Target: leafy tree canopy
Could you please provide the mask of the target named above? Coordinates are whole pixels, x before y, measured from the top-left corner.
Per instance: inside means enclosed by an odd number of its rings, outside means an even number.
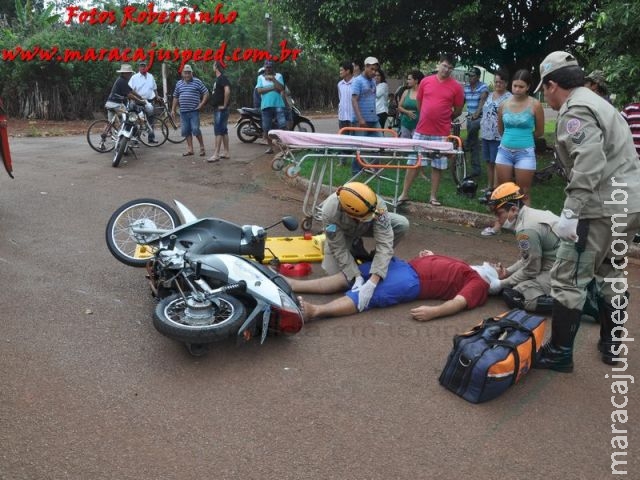
[[[598,69],[603,71],[608,81],[609,90],[616,95],[615,103],[622,106],[633,100],[640,101],[640,21],[640,3],[636,1],[609,0],[604,2],[601,8],[591,21],[586,25],[585,44],[580,50],[587,63],[589,71]]]
[[[450,52],[466,64],[480,64],[493,71],[502,66],[512,72],[520,68],[536,69],[546,54],[556,50],[573,50],[584,34],[584,26],[599,2],[594,0],[453,0],[446,2],[430,0],[276,0],[275,4],[316,42],[326,46],[330,51],[345,58],[355,58],[374,55],[393,70],[419,65],[427,60],[433,60],[441,53]]]

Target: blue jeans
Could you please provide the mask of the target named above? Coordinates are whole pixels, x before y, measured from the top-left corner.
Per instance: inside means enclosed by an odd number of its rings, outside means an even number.
[[[262,127],[265,135],[273,128],[273,124],[274,118],[276,121],[276,128],[285,129],[286,127],[286,120],[285,115],[284,108],[280,107],[267,107],[262,110]]]
[[[481,119],[472,120],[470,115],[467,118],[467,137],[466,141],[467,149],[470,153],[472,170],[471,174],[478,177],[481,173],[480,152],[481,148],[479,140],[480,123]]]
[[[222,110],[216,109],[214,112],[214,135],[218,136],[223,135],[228,135],[228,127],[229,110],[230,109],[226,108]]]
[[[200,124],[200,120],[199,111],[195,110],[194,111],[184,112],[180,111],[181,125],[181,133],[183,137],[187,137],[191,135],[196,136],[201,135]]]
[[[499,145],[498,152],[496,160],[496,164],[501,165],[507,165],[512,166],[517,169],[530,170],[536,170],[536,160],[534,147],[518,149],[510,149]]]
[[[486,162],[490,164],[495,164],[498,151],[499,143],[500,145],[500,140],[490,140],[482,139],[482,143],[483,157]]]

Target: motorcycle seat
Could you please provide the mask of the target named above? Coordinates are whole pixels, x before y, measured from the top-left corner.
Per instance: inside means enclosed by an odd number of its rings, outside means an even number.
[[[241,109],[242,111],[247,113],[248,114],[256,116],[261,116],[261,109],[259,108],[242,107]]]

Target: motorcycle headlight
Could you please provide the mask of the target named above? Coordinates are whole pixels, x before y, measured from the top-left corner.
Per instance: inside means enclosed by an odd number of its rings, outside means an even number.
[[[137,113],[133,112],[129,112],[128,115],[128,121],[134,123],[136,123],[138,119],[138,117]]]

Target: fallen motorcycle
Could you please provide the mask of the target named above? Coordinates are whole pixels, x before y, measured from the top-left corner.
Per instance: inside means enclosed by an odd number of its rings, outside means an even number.
[[[236,111],[241,115],[236,125],[236,132],[239,139],[245,143],[253,143],[259,138],[263,138],[263,131],[261,122],[262,118],[261,109],[257,108],[242,107]],[[302,116],[301,111],[294,105],[292,109],[293,125],[292,129],[295,131],[310,132],[315,132],[315,128],[311,121],[306,117]]]
[[[153,324],[160,333],[184,343],[191,354],[198,356],[205,354],[212,343],[234,337],[239,343],[258,337],[263,344],[268,334],[296,334],[303,327],[303,315],[297,298],[284,278],[264,264],[267,230],[279,224],[292,231],[298,228],[298,221],[289,215],[267,228],[255,225],[239,225],[219,218],[198,218],[182,203],[175,201],[180,216],[172,207],[160,201],[151,199],[139,199],[125,203],[112,214],[106,227],[106,240],[109,251],[121,262],[127,265],[146,268],[152,293],[158,300],[153,317]]]

